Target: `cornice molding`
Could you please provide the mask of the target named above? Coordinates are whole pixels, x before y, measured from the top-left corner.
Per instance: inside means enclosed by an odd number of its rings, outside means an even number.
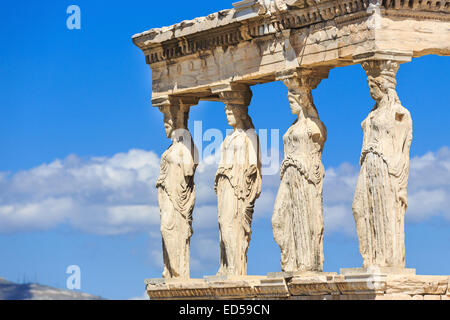
[[[253,16],[249,19],[241,20],[231,18],[235,13],[235,9],[222,11],[206,17],[184,22],[168,27],[150,30],[134,36],[133,40],[136,45],[144,51],[147,64],[152,64],[171,61],[194,54],[198,54],[221,47],[235,46],[242,42],[249,41],[280,33],[287,30],[297,30],[328,21],[334,21],[337,26],[348,22],[366,18],[373,14],[373,8],[379,8],[380,16],[412,17],[417,18],[450,21],[449,0],[383,0],[381,4],[367,0],[316,1],[314,7],[310,2],[304,0],[305,6],[295,7],[282,11],[275,11]],[[220,22],[221,14],[226,22]],[[200,24],[199,28],[194,28],[196,24]],[[205,28],[208,22],[210,29]],[[183,33],[184,28],[190,29]],[[191,32],[195,29],[200,32]]]

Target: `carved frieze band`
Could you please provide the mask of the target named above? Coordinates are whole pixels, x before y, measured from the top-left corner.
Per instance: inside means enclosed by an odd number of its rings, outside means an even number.
[[[383,7],[387,9],[415,9],[422,10],[439,11],[450,12],[450,1],[446,0],[383,0],[382,3]]]
[[[310,6],[297,10],[275,13],[270,16],[253,19],[245,24],[239,23],[238,22],[216,30],[212,30],[196,34],[190,38],[182,37],[184,38],[170,40],[159,45],[155,45],[143,50],[148,50],[146,57],[147,64],[151,64],[169,60],[215,48],[214,47],[235,45],[243,41],[261,37],[288,29],[299,28],[325,21],[331,20],[338,17],[359,12],[364,12],[368,6],[369,0],[345,0],[343,1],[329,1],[324,3],[319,6]]]
[[[158,47],[154,48],[150,53],[146,55],[146,63],[151,64],[176,58],[192,54],[220,46],[226,46],[235,45],[245,39],[242,35],[241,31],[239,28],[240,24],[234,24],[228,27],[223,28],[218,32],[207,32],[207,35],[201,33],[192,39],[186,39],[186,38],[168,41],[167,43],[163,43]]]
[[[358,18],[369,15],[368,11],[370,0],[344,0],[342,1],[315,1],[314,5],[307,4],[313,1],[304,1],[305,5],[297,5],[289,9],[277,11],[244,21],[237,21],[229,25],[222,27],[200,32],[192,35],[173,39],[157,44],[153,43],[142,47],[146,54],[146,63],[151,64],[167,61],[222,46],[224,47],[236,45],[241,42],[281,32],[284,30],[301,28],[334,19],[338,23],[342,23],[346,18],[355,19],[355,13]],[[386,15],[401,15],[426,17],[437,12],[450,13],[450,0],[383,0],[380,8]],[[139,41],[143,42],[147,37],[143,35]]]

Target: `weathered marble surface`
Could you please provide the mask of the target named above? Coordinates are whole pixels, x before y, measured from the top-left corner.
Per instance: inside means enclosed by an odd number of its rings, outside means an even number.
[[[192,224],[192,214],[195,202],[195,195],[194,176],[197,165],[196,160],[196,150],[191,136],[187,128],[187,122],[189,106],[165,106],[161,110],[164,114],[164,125],[167,135],[172,141],[172,145],[162,154],[160,175],[156,185],[158,189],[158,201],[160,209],[164,265],[163,278],[189,278],[190,239],[193,233]]]
[[[361,169],[356,188],[353,204],[353,210],[359,241],[360,251],[364,261],[364,268],[374,265],[382,267],[405,267],[405,248],[404,217],[408,205],[407,198],[407,189],[409,173],[409,156],[412,139],[412,120],[409,111],[402,106],[395,90],[396,84],[396,74],[400,64],[396,61],[382,60],[366,62],[362,64],[367,73],[371,96],[376,102],[375,106],[363,123],[364,138],[360,161]]]
[[[436,276],[393,274],[385,273],[375,274],[367,273],[347,275],[311,273],[292,277],[285,277],[274,278],[263,276],[252,276],[231,278],[227,280],[207,281],[200,279],[192,279],[188,281],[167,281],[158,283],[154,281],[146,281],[147,293],[152,300],[193,299],[253,299],[257,300],[272,299],[295,300],[449,300],[449,276]]]
[[[226,105],[225,111],[229,125],[233,127],[233,133],[226,137],[221,147],[221,158],[215,178],[215,188],[218,198],[218,217],[220,237],[220,267],[217,275],[247,275],[247,254],[251,237],[251,227],[254,205],[261,192],[261,168],[259,144],[259,140],[248,112],[248,106],[251,96],[251,91],[247,88],[243,91],[222,93]]]
[[[288,95],[292,113],[298,117],[283,137],[285,157],[281,167],[281,184],[276,198],[272,220],[274,238],[281,250],[281,266],[283,271],[322,271],[324,259],[323,250],[323,234],[324,230],[322,189],[325,172],[321,159],[323,149],[327,136],[326,128],[319,118],[317,110],[314,105],[311,91],[319,84],[320,78],[310,72],[305,71],[298,77],[283,80],[288,88]]]
[[[157,28],[135,35],[132,40],[143,52],[152,71],[153,99],[166,95],[195,96],[210,100],[219,100],[211,90],[212,86],[236,82],[252,85],[274,81],[277,72],[300,68],[312,68],[323,66],[331,68],[355,64],[363,57],[370,57],[379,53],[399,55],[410,59],[429,54],[450,55],[450,8],[447,2],[434,0],[430,1],[403,1],[342,0],[316,1],[278,0],[269,3],[265,1],[255,1],[253,5],[239,6],[203,17],[175,24],[169,27]]]

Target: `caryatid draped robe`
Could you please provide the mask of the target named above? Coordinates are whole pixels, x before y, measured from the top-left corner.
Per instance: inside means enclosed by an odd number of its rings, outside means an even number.
[[[327,135],[326,128],[318,118],[302,117],[295,122],[288,130],[283,138],[285,150],[285,156],[281,169],[281,184],[276,199],[272,221],[274,237],[281,250],[281,265],[283,271],[322,271],[324,259],[323,252],[323,233],[324,229],[322,192],[323,180],[325,172],[321,159],[322,152]]]
[[[185,134],[175,138],[173,143],[163,154],[161,160],[161,169],[159,178],[156,185],[158,189],[158,200],[160,208],[161,220],[161,230],[163,246],[164,269],[163,278],[189,278],[189,259],[190,239],[193,233],[192,224],[192,214],[195,202],[195,196],[194,175],[197,165],[194,160],[194,155],[196,150],[189,133],[184,131]]]
[[[215,179],[215,189],[218,196],[218,214],[220,237],[220,267],[217,275],[246,275],[247,267],[247,255],[251,234],[251,226],[255,200],[259,197],[261,190],[261,169],[258,138],[254,129],[243,130],[237,128],[231,135],[227,136],[222,145],[221,159]]]
[[[388,101],[384,102],[382,106],[376,106],[362,123],[364,138],[360,161],[361,169],[356,188],[353,205],[353,210],[359,241],[360,251],[364,261],[364,267],[374,266],[385,267],[405,267],[404,218],[407,207],[407,190],[409,170],[409,155],[412,138],[412,120],[409,111],[402,106],[395,95]]]

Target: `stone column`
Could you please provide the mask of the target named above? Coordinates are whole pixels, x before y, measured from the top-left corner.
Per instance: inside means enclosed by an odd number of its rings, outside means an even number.
[[[353,211],[359,242],[359,249],[364,261],[364,267],[387,267],[401,269],[405,267],[404,217],[408,205],[407,198],[407,190],[409,171],[409,158],[412,139],[412,119],[409,111],[402,106],[396,91],[396,75],[401,62],[392,59],[363,61],[362,66],[367,74],[371,97],[377,102],[369,115],[362,123],[364,137],[360,161],[361,169],[357,183],[353,204]]]
[[[232,134],[226,137],[221,147],[221,158],[215,179],[215,188],[218,198],[218,217],[220,236],[220,267],[217,275],[236,276],[244,276],[247,272],[247,255],[251,234],[251,227],[254,205],[261,192],[261,170],[259,140],[248,112],[248,108],[252,95],[250,88],[246,85],[232,85],[213,89],[213,93],[217,93],[225,105],[225,111],[228,123],[234,130]]]
[[[188,279],[190,275],[189,259],[190,255],[190,239],[193,233],[192,224],[192,213],[194,208],[195,196],[194,176],[198,161],[197,151],[187,125],[190,107],[198,103],[198,99],[192,98],[169,97],[152,100],[153,105],[159,107],[164,116],[164,127],[168,138],[172,140],[172,144],[164,153],[161,158],[161,172],[156,184],[158,191],[158,201],[160,209],[162,241],[164,264],[163,278],[173,278]]]
[[[322,272],[324,259],[323,248],[323,234],[324,230],[322,193],[325,170],[321,160],[322,153],[327,136],[326,126],[320,121],[318,113],[313,101],[312,90],[316,88],[321,80],[328,77],[328,69],[319,69],[315,70],[302,69],[288,75],[282,75],[277,78],[283,81],[288,88],[288,95],[292,113],[298,117],[283,137],[285,154],[281,169],[281,183],[276,199],[272,221],[274,237],[281,250],[281,266],[283,272],[304,272],[309,271]]]

